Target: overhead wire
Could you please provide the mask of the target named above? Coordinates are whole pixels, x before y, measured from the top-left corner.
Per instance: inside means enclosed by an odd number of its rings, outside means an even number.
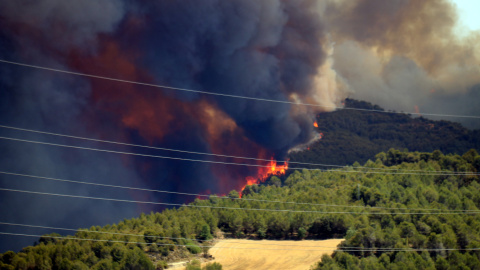
[[[151,86],[169,89],[186,91],[221,96],[250,99],[299,105],[327,107],[322,105],[274,100],[262,99],[201,91],[149,84],[111,78],[87,74],[78,73],[16,63],[0,60],[0,62],[15,64],[71,74],[90,77]],[[198,154],[209,155],[232,158],[247,159],[261,161],[271,161],[266,159],[253,158],[187,151],[174,149],[155,147],[102,140],[59,134],[16,128],[0,125],[1,127],[53,135],[93,141],[111,143],[120,145],[140,147],[161,150],[180,152],[192,154]],[[371,249],[365,248],[361,249],[357,247],[340,247],[340,250],[347,251],[370,251],[374,250],[383,251],[428,251],[451,250],[479,250],[479,248],[467,249],[411,249],[389,248],[375,248]],[[78,198],[112,200],[124,202],[147,203],[155,203],[153,202],[146,202],[82,196],[36,192],[7,189],[0,188],[0,190],[23,192],[46,195],[63,196]],[[101,151],[114,153],[140,155],[143,156],[153,156],[148,155],[90,148],[69,146],[65,145],[36,142],[44,144],[82,149]],[[62,239],[93,241],[120,242],[118,241],[67,237],[45,236],[48,237]],[[480,116],[450,115],[422,113],[423,115],[457,117],[480,118]],[[339,165],[319,164],[295,162],[289,162],[295,164],[331,167],[343,167]],[[393,112],[387,112],[380,110],[375,110],[351,108],[343,108],[332,106],[336,109],[351,109],[361,111],[368,111],[386,113],[395,113]],[[0,232],[0,234],[35,237],[42,237],[38,235],[19,234]],[[202,160],[184,159],[170,157],[154,156],[158,158],[167,158],[191,161],[203,162]],[[222,164],[237,165],[245,165],[261,167],[271,167],[252,164],[248,164],[228,163],[222,162]],[[234,209],[271,211],[275,209],[256,209],[234,208]],[[45,228],[65,230],[74,230],[72,229],[59,228],[40,226],[34,226]],[[156,204],[183,206],[188,205],[157,203]],[[266,248],[242,248],[234,247],[237,249],[260,249],[264,250]],[[186,245],[168,244],[159,244],[162,245],[170,245],[187,247]],[[84,184],[89,184],[107,186],[109,185],[90,183],[81,183]],[[75,230],[79,231],[101,233],[101,232],[82,230]],[[143,235],[124,234],[120,235],[141,236]],[[387,168],[367,168],[370,169],[389,169]],[[15,139],[20,141],[29,142],[33,142],[31,141]],[[0,137],[3,139],[14,139],[12,138]],[[400,213],[384,213],[387,214],[402,214]],[[461,174],[455,173],[459,175],[472,175],[470,174]],[[115,186],[110,187],[129,188],[125,187]],[[299,250],[297,249],[282,249],[285,250]],[[305,168],[291,168],[294,169],[307,169]],[[424,214],[422,213],[408,213],[411,214]],[[283,203],[293,203],[287,202],[275,201]],[[173,238],[161,237],[169,239],[179,239]],[[208,248],[216,248],[213,245]],[[358,212],[349,212],[351,213],[358,214]],[[274,210],[283,212],[285,210]],[[316,249],[307,251],[318,251]],[[220,162],[210,162],[214,164]],[[142,191],[148,189],[138,189]],[[6,223],[0,222],[0,224],[8,224]],[[122,243],[132,243],[127,241]],[[109,233],[112,234],[121,234],[119,233]],[[350,206],[341,206],[345,208]],[[382,213],[373,213],[377,215]],[[412,114],[420,114],[418,113],[409,113]],[[336,212],[339,213],[347,213],[345,212]],[[74,182],[80,183],[78,180]],[[431,211],[433,209],[425,209]],[[357,166],[356,168],[362,168]]]
[[[457,210],[460,212],[448,212],[442,211],[431,213],[433,212],[366,212],[332,211],[306,210],[279,209],[257,208],[228,207],[190,204],[169,203],[161,202],[144,201],[108,198],[78,195],[74,195],[53,193],[33,191],[5,188],[0,188],[0,191],[16,192],[21,193],[52,196],[74,198],[98,200],[143,204],[162,205],[184,207],[199,208],[222,209],[235,210],[258,211],[272,212],[295,213],[307,213],[330,214],[349,214],[372,215],[439,215],[480,214],[480,210]]]
[[[73,75],[119,82],[151,87],[168,89],[172,90],[217,96],[260,101],[284,104],[299,105],[324,108],[349,110],[373,112],[393,114],[404,114],[447,117],[480,119],[480,116],[472,115],[462,115],[444,114],[430,113],[408,112],[403,112],[387,111],[375,109],[349,108],[345,108],[336,106],[315,104],[311,103],[294,102],[285,100],[278,100],[245,96],[236,95],[190,89],[169,86],[135,81],[115,78],[104,76],[71,71],[28,64],[0,59],[0,62],[25,67],[56,72]]]
[[[93,239],[73,237],[63,236],[58,236],[38,235],[18,233],[0,232],[0,234],[7,235],[19,236],[34,237],[38,237],[58,239],[71,240],[90,241],[97,242],[120,243],[130,244],[143,245],[147,243],[143,242],[136,242],[116,240],[102,239]],[[203,246],[202,247],[211,248],[215,248],[238,249],[252,249],[259,250],[259,249],[263,250],[267,249],[268,250],[285,250],[308,251],[321,251],[324,249],[283,249],[261,248],[237,247]],[[156,243],[157,246],[170,246],[189,247],[189,245],[174,244],[168,243]],[[332,248],[328,249],[329,250]]]
[[[206,155],[210,156],[231,158],[270,162],[273,159],[267,159],[229,155],[210,153],[184,150],[160,147],[151,146],[138,144],[134,144],[115,141],[98,139],[64,134],[42,131],[29,129],[10,126],[4,125],[0,125],[0,128],[4,128],[9,129],[34,133],[69,138],[105,143],[113,144],[117,145],[137,147],[151,149],[183,153],[201,155]],[[337,165],[318,163],[309,163],[285,160],[274,160],[278,163],[283,163],[313,166],[326,167],[344,168],[349,165]],[[382,170],[398,171],[400,168],[374,168],[363,166],[355,166],[355,169]],[[433,173],[446,172],[444,171],[414,170],[408,169],[401,169],[402,171],[413,172],[424,172]],[[448,173],[463,174],[480,175],[480,173],[476,172],[471,172],[468,171],[464,172],[450,172]]]
[[[4,128],[35,133],[50,135],[69,138],[98,142],[114,144],[118,145],[129,146],[145,148],[159,150],[177,152],[190,154],[205,155],[220,157],[232,158],[241,159],[245,159],[259,161],[265,161],[269,162],[273,159],[267,159],[229,155],[211,153],[192,151],[160,147],[151,146],[138,144],[134,144],[115,141],[90,138],[50,132],[21,128],[11,126],[1,125],[0,124],[0,128]],[[330,167],[339,167],[341,168],[345,166],[339,165],[334,165],[314,163],[307,163],[299,162],[284,160],[274,160],[278,163],[285,163],[305,165],[312,165]]]
[[[54,143],[44,142],[22,139],[0,136],[0,139],[39,144],[53,146],[77,149],[110,153],[155,158],[177,160],[184,161],[197,162],[219,164],[227,165],[246,166],[269,168],[271,168],[271,165],[252,164],[246,163],[228,162],[208,160],[203,160],[197,159],[162,156],[158,155],[144,154],[121,151],[93,148]],[[477,173],[469,172],[452,172],[444,171],[446,172],[438,171],[435,173],[426,173],[404,172],[361,171],[349,170],[341,170],[332,169],[328,170],[323,170],[329,172],[356,173],[382,174],[401,175],[426,175],[437,176],[441,175],[446,176],[462,175],[467,176],[471,176],[478,175]],[[322,169],[302,168],[294,168],[290,167],[289,169],[294,170],[320,170]]]
[[[59,72],[75,75],[101,79],[105,79],[115,81],[142,85],[146,86],[177,90],[213,95],[229,97],[249,99],[253,100],[274,102],[291,104],[296,105],[314,106],[321,107],[328,107],[336,109],[345,109],[362,111],[366,111],[386,113],[399,113],[397,112],[389,112],[381,110],[377,110],[353,108],[344,108],[333,106],[326,106],[322,105],[287,101],[266,99],[225,94],[202,91],[190,89],[181,88],[138,82],[88,74],[82,73],[49,68],[19,63],[0,59],[1,62],[34,68]],[[39,143],[58,146],[107,152],[125,154],[144,156],[152,156],[154,155],[149,155],[107,150],[56,144],[42,142],[34,142]],[[154,147],[142,146],[122,143],[107,141],[102,141],[104,142],[121,144],[125,145],[150,148],[170,151],[174,151],[195,154],[209,154],[207,153],[203,153],[170,149],[164,148],[162,149]],[[455,117],[480,118],[480,116],[456,115],[422,113],[422,115]],[[262,167],[270,167],[254,164],[242,164],[230,162],[221,162],[223,164],[234,165],[244,165]],[[184,159],[171,157],[154,156],[155,157],[201,162],[206,162],[202,160]],[[289,162],[291,163],[307,165],[326,166],[341,166],[339,165],[313,164],[294,162]],[[215,155],[226,157],[247,159],[260,160],[256,158],[241,157],[224,155]],[[0,138],[28,142],[33,142],[33,141],[1,137]],[[454,173],[457,175],[472,175],[474,174],[460,173]],[[63,135],[66,137],[70,137],[75,138],[75,136]],[[220,163],[220,162],[210,161],[208,163]],[[291,168],[294,169],[307,169],[305,168]],[[421,113],[411,113],[414,115]],[[90,138],[81,138],[85,140]],[[79,196],[70,195],[70,196],[79,197]],[[265,159],[262,161],[270,161]],[[378,170],[382,168],[374,168]],[[61,194],[54,194],[58,196]],[[433,175],[429,173],[428,175]]]
[[[77,232],[93,233],[104,234],[118,235],[125,236],[133,236],[151,238],[156,238],[169,239],[178,240],[201,241],[210,241],[212,240],[197,239],[177,237],[168,237],[157,235],[152,235],[124,233],[115,232],[97,231],[85,229],[76,229],[57,227],[46,226],[26,224],[13,223],[9,222],[0,222],[0,225],[5,225],[23,227],[36,228],[54,230],[59,230]]]
[[[447,248],[433,249],[425,248],[419,249],[407,248],[403,249],[399,248],[372,248],[350,249],[345,249],[342,247],[338,247],[341,249],[338,251],[357,252],[367,251],[398,252],[402,251],[407,252],[432,251],[473,251],[480,250],[480,248]],[[117,240],[101,239],[93,239],[83,238],[64,236],[40,235],[28,234],[20,233],[0,232],[1,235],[22,236],[28,237],[47,238],[69,240],[87,241],[98,242],[118,243],[131,244],[142,245],[147,244],[144,242],[134,242]],[[202,247],[208,248],[223,249],[231,249],[254,250],[278,250],[301,251],[317,251],[332,250],[331,247],[320,248],[314,249],[308,249],[308,247],[305,249],[296,249],[274,248],[268,248],[260,247],[262,248],[246,247],[238,247],[210,246],[202,245]],[[189,247],[189,245],[185,245],[166,243],[156,243],[157,246],[172,246]]]
[[[358,208],[371,209],[396,210],[434,211],[457,212],[464,212],[479,211],[477,210],[456,210],[433,208],[413,208],[405,209],[407,208],[389,207],[370,206],[348,205],[329,204],[309,203],[301,202],[281,201],[267,200],[248,198],[234,198],[226,196],[207,195],[203,194],[191,193],[168,191],[143,188],[135,187],[131,187],[108,184],[81,181],[48,177],[24,174],[1,171],[0,170],[0,174],[24,177],[55,181],[71,183],[106,187],[133,190],[162,193],[181,195],[196,196],[194,197],[214,198],[227,199],[245,201],[265,202],[272,203],[279,203],[299,205],[321,206],[330,207]]]
[[[78,232],[92,233],[105,234],[119,235],[126,236],[133,236],[151,238],[156,238],[176,240],[182,240],[202,242],[209,241],[215,241],[215,239],[208,240],[202,239],[187,238],[177,237],[168,237],[157,235],[134,234],[126,233],[111,232],[103,231],[98,231],[82,229],[74,229],[57,227],[45,226],[25,224],[12,223],[6,222],[0,222],[0,225],[5,225],[21,227],[38,228],[43,229],[58,230]],[[271,246],[301,246],[303,245],[280,244],[258,243],[256,244]],[[311,247],[327,248],[329,246],[308,246]],[[230,241],[230,243],[249,244],[242,242],[234,242]],[[358,247],[351,247],[352,249]]]
[[[127,236],[134,236],[148,238],[158,238],[165,239],[182,240],[202,242],[208,242],[215,241],[218,239],[213,239],[209,240],[189,238],[169,237],[154,235],[137,234],[123,233],[102,231],[98,231],[82,229],[74,229],[57,227],[43,226],[27,224],[23,224],[4,222],[0,222],[1,225],[7,225],[12,226],[34,228],[47,229],[69,231],[90,233],[107,234]],[[281,244],[277,243],[272,244],[260,242],[261,243],[255,243],[256,245],[275,246],[279,246],[304,247],[304,245]],[[353,249],[357,250],[360,249],[364,249],[364,247],[342,246],[338,248],[347,249]],[[408,248],[368,248],[370,249],[381,250],[385,249],[394,250],[405,250]],[[328,246],[308,246],[309,249],[313,247],[318,248],[332,248]],[[242,244],[251,244],[249,243],[235,241],[229,241],[229,243]],[[239,240],[237,239],[225,239],[228,240]]]

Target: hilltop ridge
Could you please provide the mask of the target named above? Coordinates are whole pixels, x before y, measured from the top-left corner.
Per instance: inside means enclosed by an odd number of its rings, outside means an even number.
[[[431,152],[438,149],[443,153],[461,154],[471,149],[480,150],[480,130],[470,130],[455,122],[430,120],[423,117],[414,117],[408,114],[398,113],[390,113],[379,106],[368,102],[351,99],[345,99],[345,107],[383,111],[379,112],[348,110],[341,110],[317,114],[316,119],[318,126],[317,131],[322,134],[322,139],[318,140],[302,151],[290,152],[289,159],[296,162],[319,163],[342,165],[350,165],[356,162],[364,163],[369,159],[373,160],[376,154],[391,148],[413,151]]]

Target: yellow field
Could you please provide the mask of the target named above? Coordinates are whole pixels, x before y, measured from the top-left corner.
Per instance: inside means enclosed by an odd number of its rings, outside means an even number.
[[[224,270],[242,270],[246,269],[263,270],[278,270],[282,269],[303,270],[308,269],[315,263],[321,260],[322,254],[332,254],[338,244],[344,239],[338,239],[320,240],[316,241],[312,240],[295,241],[253,240],[230,239],[228,240],[219,240],[212,249],[208,252],[213,255],[216,261],[222,264]]]

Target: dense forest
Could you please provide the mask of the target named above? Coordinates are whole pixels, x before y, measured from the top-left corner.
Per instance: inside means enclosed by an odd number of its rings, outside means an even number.
[[[363,163],[374,157],[378,153],[392,148],[413,151],[431,152],[437,150],[447,153],[461,154],[471,149],[480,149],[480,130],[470,130],[457,123],[446,121],[435,121],[426,119],[422,117],[413,117],[407,114],[390,113],[378,106],[367,102],[350,99],[345,99],[345,107],[350,108],[384,111],[384,113],[352,110],[340,110],[332,112],[318,114],[316,118],[318,126],[317,130],[323,135],[321,139],[302,151],[291,152],[289,156],[291,161],[313,163],[320,163],[342,165],[358,162]]]
[[[167,267],[167,262],[187,258],[208,252],[212,239],[220,236],[259,239],[312,239],[345,238],[333,256],[324,256],[322,261],[311,267],[320,269],[480,269],[480,187],[478,175],[467,173],[480,171],[480,155],[473,149],[460,156],[456,154],[444,154],[437,150],[431,153],[391,150],[377,154],[374,161],[368,160],[362,167],[358,163],[341,169],[328,171],[312,170],[294,171],[285,176],[273,176],[263,185],[246,186],[241,199],[237,191],[230,192],[227,197],[210,196],[207,200],[197,199],[192,203],[176,209],[168,209],[158,213],[142,214],[139,218],[124,220],[116,224],[79,230],[67,240],[56,234],[42,236],[35,244],[17,253],[9,251],[0,255],[0,269],[161,269]],[[210,269],[221,269],[220,265],[209,265]],[[200,269],[200,266],[191,265],[189,269]]]

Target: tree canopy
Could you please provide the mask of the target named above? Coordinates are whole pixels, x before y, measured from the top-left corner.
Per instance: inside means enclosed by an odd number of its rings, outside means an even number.
[[[356,165],[330,171],[308,170],[288,172],[288,177],[277,177],[263,185],[247,186],[240,200],[237,190],[224,199],[213,195],[206,199],[196,199],[189,206],[143,215],[137,218],[124,220],[112,225],[92,227],[87,231],[81,230],[71,237],[91,240],[60,239],[58,234],[42,236],[34,246],[27,247],[17,253],[9,251],[0,255],[0,269],[153,269],[166,267],[165,262],[200,254],[210,239],[220,230],[228,237],[282,239],[312,239],[345,238],[332,257],[324,257],[314,269],[449,269],[449,267],[479,269],[480,263],[480,214],[476,212],[480,208],[479,176],[465,172],[480,172],[480,155],[473,149],[462,155],[444,154],[439,150],[431,153],[402,151],[391,149],[376,155],[375,161],[368,161],[362,166]]]

